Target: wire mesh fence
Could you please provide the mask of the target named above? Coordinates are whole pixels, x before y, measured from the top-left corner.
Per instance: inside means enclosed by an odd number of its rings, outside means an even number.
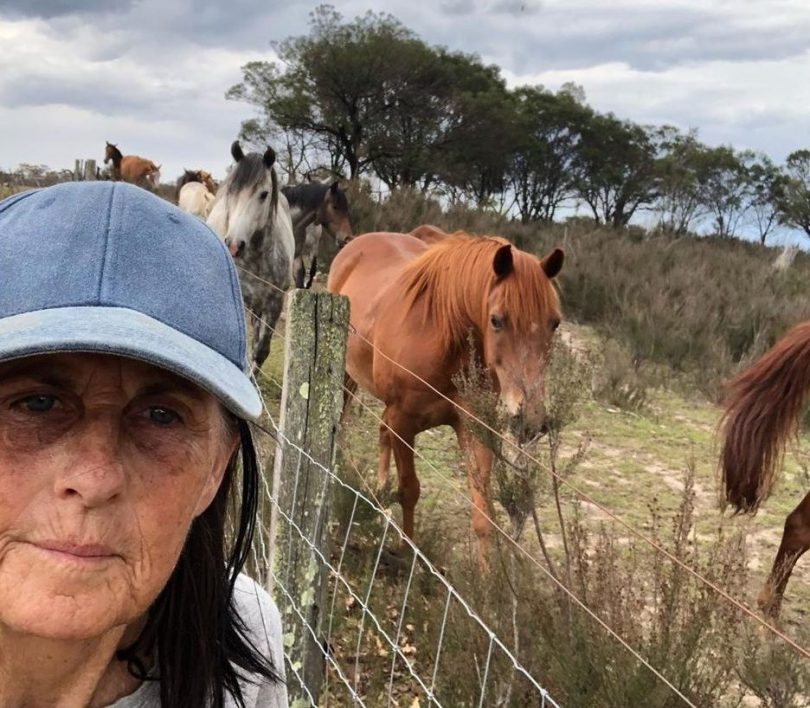
[[[329,585],[326,601],[326,631],[323,637],[308,622],[301,598],[292,596],[285,578],[275,570],[265,543],[257,545],[257,569],[266,573],[271,590],[283,609],[291,610],[306,634],[318,644],[326,665],[319,703],[338,705],[519,705],[558,706],[543,685],[474,610],[469,603],[375,500],[342,479],[336,472],[316,462],[304,449],[297,445],[273,422],[276,445],[314,465],[321,475],[321,484],[330,487],[349,511],[347,522],[332,525],[328,547],[320,548],[293,519],[294,511],[282,508],[265,477],[264,499],[294,531],[294,542],[328,573]],[[461,685],[443,663],[443,651],[450,642],[466,644],[478,678],[476,685]],[[315,696],[301,674],[300,667],[287,653],[287,670],[291,694],[315,706]],[[425,606],[430,604],[435,622],[425,622]]]
[[[274,595],[282,615],[288,684],[294,705],[557,705],[538,677],[524,665],[517,649],[491,628],[441,569],[408,537],[371,491],[361,491],[335,468],[336,425],[342,400],[343,350],[335,342],[335,330],[345,339],[348,314],[335,307],[334,298],[299,292],[290,301],[286,331],[284,382],[268,377],[272,386],[282,388],[280,415],[275,413],[275,400],[265,401],[268,425],[258,443],[264,463],[261,514],[250,570]],[[461,681],[455,668],[460,646],[471,669]],[[319,439],[312,440],[312,430],[321,427]],[[323,381],[330,376],[334,392]],[[272,459],[273,475],[267,474]]]

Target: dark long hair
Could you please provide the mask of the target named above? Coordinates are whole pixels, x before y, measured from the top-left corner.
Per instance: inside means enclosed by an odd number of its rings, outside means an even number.
[[[246,628],[236,611],[233,598],[234,585],[250,551],[255,525],[259,496],[259,471],[250,428],[244,420],[229,423],[238,427],[241,452],[230,461],[217,494],[208,509],[194,520],[178,562],[167,584],[150,609],[145,629],[133,644],[118,652],[118,659],[127,662],[130,673],[141,680],[160,680],[161,708],[224,708],[226,691],[241,707],[245,704],[238,682],[239,675],[252,674],[267,680],[280,681],[278,673],[268,657],[263,656],[248,638]],[[229,500],[237,491],[241,456],[241,498],[231,546],[226,550],[226,528]],[[158,677],[148,676],[143,658],[156,650]]]

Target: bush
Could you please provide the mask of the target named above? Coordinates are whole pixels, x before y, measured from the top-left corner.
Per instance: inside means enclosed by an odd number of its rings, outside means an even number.
[[[592,220],[578,217],[561,224],[520,224],[491,211],[455,205],[442,209],[439,203],[411,190],[396,191],[381,201],[374,199],[367,185],[352,186],[350,201],[357,234],[373,230],[409,231],[422,223],[432,223],[448,231],[462,229],[474,234],[498,234],[522,248],[541,255],[558,245],[566,251],[566,262],[559,280],[564,311],[569,319],[594,326],[607,340],[616,339],[628,354],[611,353],[609,366],[623,368],[618,359],[630,357],[637,374],[645,363],[664,365],[679,374],[686,374],[699,389],[713,399],[721,397],[723,381],[739,366],[759,356],[795,323],[810,318],[810,256],[801,252],[786,273],[772,269],[776,250],[740,240],[705,238],[678,238],[663,234],[646,234],[638,227],[620,230],[596,226]],[[629,375],[624,382],[640,392],[641,381]],[[622,396],[618,390],[616,405]]]

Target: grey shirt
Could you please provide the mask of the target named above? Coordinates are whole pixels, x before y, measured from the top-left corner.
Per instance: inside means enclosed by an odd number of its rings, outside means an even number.
[[[272,660],[273,665],[280,676],[284,678],[284,660],[282,646],[282,632],[279,612],[270,596],[254,581],[241,573],[237,579],[234,592],[235,607],[250,633],[250,638],[258,649]],[[252,676],[253,681],[239,681],[246,708],[287,708],[288,704],[286,688],[283,683],[269,683]],[[160,708],[159,683],[151,681],[144,683],[133,693],[113,703],[110,708]],[[236,708],[236,703],[226,694],[225,708]]]

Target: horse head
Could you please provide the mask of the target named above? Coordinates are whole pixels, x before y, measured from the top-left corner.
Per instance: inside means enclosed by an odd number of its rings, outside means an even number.
[[[541,260],[504,242],[491,257],[491,272],[480,324],[483,342],[483,357],[499,392],[500,402],[509,419],[509,432],[519,444],[527,443],[546,431],[545,392],[545,371],[549,357],[552,339],[561,319],[559,298],[552,281],[561,270],[564,259],[563,251],[556,249]]]
[[[109,142],[110,141],[106,141],[105,150],[105,154],[104,163],[107,164],[111,159],[114,164],[122,159],[122,154],[116,145]]]
[[[354,235],[350,217],[348,202],[345,192],[339,186],[338,182],[334,181],[325,192],[323,200],[318,211],[317,223],[321,225],[333,236],[340,247],[352,239]]]
[[[274,219],[278,203],[278,183],[274,168],[275,152],[269,146],[264,153],[244,153],[238,141],[234,141],[230,152],[236,163],[222,184],[208,220],[209,224],[224,240],[234,258],[249,258],[261,248],[267,226]]]

